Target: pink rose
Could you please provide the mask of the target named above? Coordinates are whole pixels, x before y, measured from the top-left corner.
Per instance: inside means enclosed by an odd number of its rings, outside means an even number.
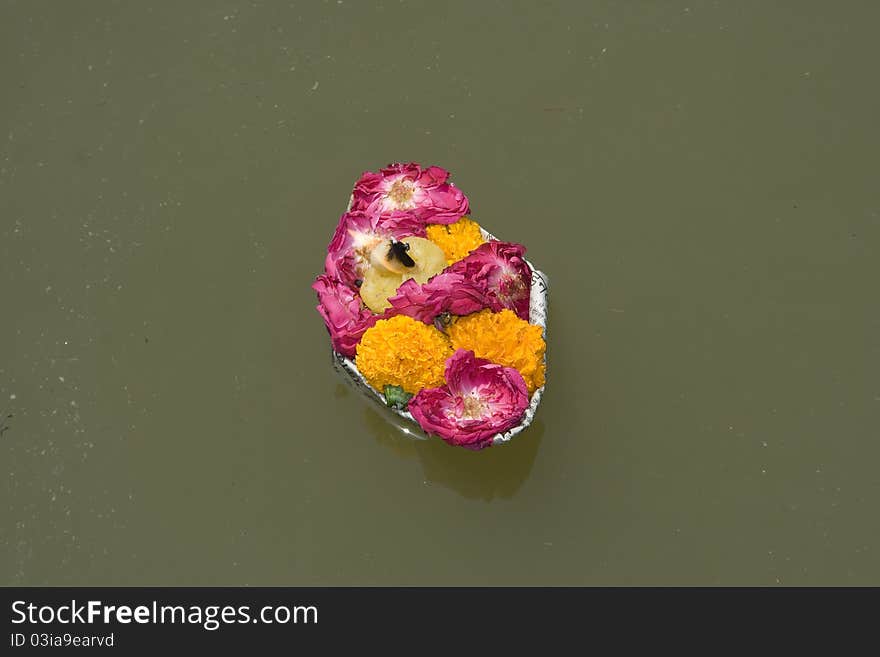
[[[494,313],[506,308],[512,310],[522,319],[529,321],[531,281],[531,270],[523,257],[525,249],[522,245],[492,240],[480,246],[463,259],[454,263],[422,285],[411,279],[399,287],[395,296],[389,298],[392,308],[399,314],[407,315],[431,325],[438,315],[445,313],[463,316],[489,307]]]
[[[449,172],[439,167],[433,166],[424,169],[416,163],[395,163],[377,172],[365,172],[356,183],[353,192],[352,210],[364,210],[371,214],[385,215],[397,211],[410,212],[424,224],[431,223],[450,224],[469,213],[469,204],[465,195],[453,184],[448,182]]]
[[[396,313],[409,316],[428,324],[433,323],[438,315],[445,313],[453,315],[467,315],[487,307],[487,300],[483,292],[472,284],[460,273],[451,272],[447,269],[420,286],[414,279],[409,279],[400,286],[394,296],[389,298],[389,302]]]
[[[440,436],[447,443],[471,449],[480,449],[490,446],[494,435],[511,429],[519,423],[529,403],[526,385],[518,370],[476,358],[473,352],[459,349],[447,360],[445,373],[446,385],[439,388],[423,389],[409,401],[409,410],[425,432]]]
[[[342,215],[329,245],[325,263],[325,273],[331,278],[337,279],[350,286],[363,277],[364,270],[367,265],[371,249],[384,240],[397,239],[413,236],[423,237],[425,233],[425,226],[411,214],[402,212],[394,212],[381,216],[360,211],[350,211]]]
[[[319,303],[317,309],[323,319],[330,336],[333,349],[347,357],[354,357],[356,346],[365,331],[372,326],[382,317],[372,313],[362,305],[360,298],[355,290],[325,275],[320,275],[311,287],[317,292]]]
[[[532,270],[524,259],[525,247],[520,244],[492,240],[481,245],[463,259],[452,264],[446,271],[459,274],[474,287],[482,292],[486,300],[486,306],[497,312],[506,308],[512,310],[522,319],[529,321],[529,313]]]

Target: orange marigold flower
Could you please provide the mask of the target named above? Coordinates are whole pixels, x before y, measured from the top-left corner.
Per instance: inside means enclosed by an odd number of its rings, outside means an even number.
[[[409,393],[416,394],[422,389],[438,387],[444,384],[445,361],[454,353],[447,337],[436,328],[425,324],[410,317],[400,315],[384,320],[380,320],[371,328],[366,331],[357,346],[355,363],[357,367],[371,385],[382,393],[385,385],[399,386]]]
[[[447,259],[447,264],[451,264],[463,258],[485,241],[482,236],[479,225],[467,217],[463,217],[458,221],[451,224],[433,224],[428,226],[426,231],[427,237],[444,251]]]
[[[508,309],[495,313],[488,309],[463,317],[458,318],[446,329],[454,349],[473,350],[476,356],[504,366],[517,369],[524,378],[530,395],[545,383],[545,367],[544,358],[546,346],[540,326],[530,324]]]

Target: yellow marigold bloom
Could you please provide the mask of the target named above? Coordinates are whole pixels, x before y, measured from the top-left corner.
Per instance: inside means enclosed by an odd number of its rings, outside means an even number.
[[[471,251],[475,249],[485,241],[482,236],[479,225],[467,217],[463,217],[458,221],[449,225],[434,224],[427,226],[427,238],[443,250],[447,259],[447,264],[451,264],[463,258]]]
[[[444,377],[445,361],[452,355],[453,351],[448,338],[436,328],[409,317],[400,315],[386,320],[380,320],[365,332],[357,346],[355,362],[357,367],[373,387],[382,392],[385,385],[395,385],[414,395],[422,389],[442,386],[445,382]]]
[[[447,330],[454,349],[465,349],[474,351],[476,356],[505,366],[515,368],[522,374],[530,394],[545,383],[545,369],[544,358],[546,347],[540,326],[530,324],[508,309],[495,313],[487,309],[470,315],[456,319]]]

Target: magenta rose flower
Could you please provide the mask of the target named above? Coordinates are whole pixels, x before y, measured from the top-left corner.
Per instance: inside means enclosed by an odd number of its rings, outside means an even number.
[[[365,211],[371,214],[385,215],[397,211],[407,211],[417,217],[424,224],[431,223],[450,224],[469,213],[469,204],[465,195],[452,183],[448,182],[449,172],[439,167],[433,166],[424,169],[416,163],[395,163],[377,172],[365,172],[356,183],[353,192],[352,209]]]
[[[413,278],[408,280],[399,287],[395,296],[388,298],[394,313],[410,316],[427,324],[433,323],[438,316],[444,313],[455,315],[466,315],[481,310],[487,306],[488,302],[483,292],[464,277],[462,273],[452,272],[447,269],[420,286]]]
[[[370,250],[382,241],[392,239],[397,240],[412,236],[424,237],[426,226],[411,214],[402,212],[394,212],[381,216],[360,211],[349,211],[342,215],[329,245],[325,263],[325,273],[331,278],[336,279],[349,286],[355,285],[357,280],[363,278],[363,272],[368,263]]]
[[[429,324],[433,323],[438,315],[445,313],[462,316],[487,308],[495,312],[506,308],[512,310],[522,319],[529,321],[531,281],[531,270],[523,257],[526,249],[521,245],[493,240],[480,246],[463,259],[454,263],[442,272],[421,285],[410,279],[398,288],[396,295],[388,299],[396,314],[404,314]]]
[[[320,275],[311,287],[317,292],[319,303],[317,309],[323,319],[330,336],[333,349],[347,357],[354,357],[356,346],[365,331],[376,323],[381,316],[375,315],[363,307],[360,297],[354,289],[325,275]]]
[[[531,269],[524,259],[525,247],[520,244],[492,240],[481,245],[461,260],[452,264],[446,271],[459,274],[474,287],[482,292],[486,300],[486,306],[497,312],[505,308],[513,311],[522,319],[528,321],[529,317],[531,282]]]
[[[471,449],[480,449],[491,445],[493,436],[516,426],[520,421],[529,403],[526,385],[518,370],[476,358],[473,352],[460,349],[447,360],[445,372],[446,385],[439,388],[423,389],[409,401],[409,410],[425,432],[440,436],[447,443]]]

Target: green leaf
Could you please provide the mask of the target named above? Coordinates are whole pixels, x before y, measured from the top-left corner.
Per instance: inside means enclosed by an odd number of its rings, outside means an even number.
[[[401,409],[406,409],[408,402],[413,396],[413,395],[405,391],[402,387],[393,385],[384,385],[384,393],[386,404],[390,407]]]

